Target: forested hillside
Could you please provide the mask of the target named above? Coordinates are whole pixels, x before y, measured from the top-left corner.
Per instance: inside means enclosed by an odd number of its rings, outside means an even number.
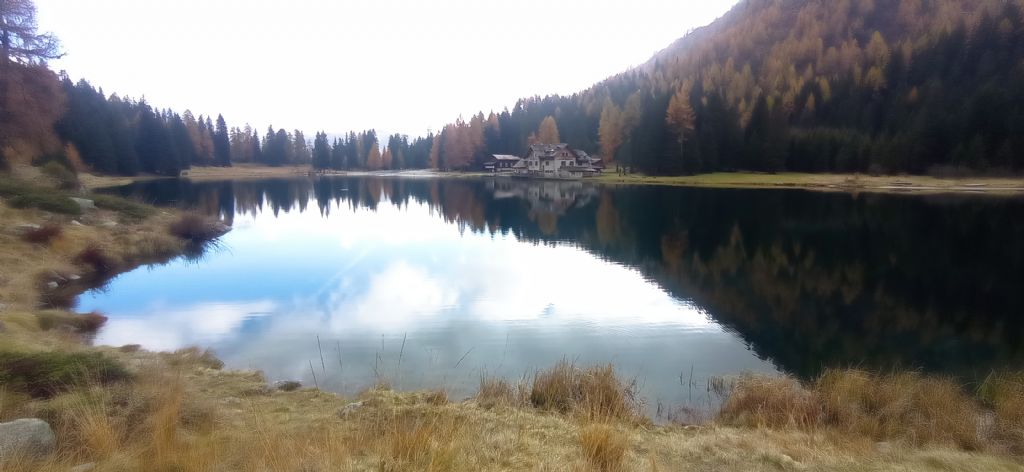
[[[441,132],[441,166],[465,167],[491,153],[521,153],[545,117],[554,117],[562,141],[650,174],[676,174],[740,169],[766,171],[942,172],[958,167],[974,171],[1019,172],[1024,164],[1024,25],[1021,0],[744,0],[720,20],[679,40],[643,66],[608,79],[574,96],[523,99],[510,111],[451,124]]]
[[[674,175],[726,170],[897,173],[1018,173],[1024,170],[1024,0],[743,0],[725,16],[677,41],[641,66],[605,80],[575,95],[523,98],[511,110],[478,114],[444,126],[439,133],[413,138],[402,135],[378,137],[376,131],[349,132],[333,139],[319,132],[311,143],[300,130],[229,127],[225,119],[155,108],[146,102],[107,95],[83,80],[77,83],[40,65],[50,56],[5,54],[1,84],[0,149],[6,155],[43,161],[58,159],[80,168],[126,175],[140,173],[174,174],[192,165],[229,165],[233,162],[254,162],[268,165],[309,164],[322,169],[396,169],[407,168],[478,169],[493,153],[523,155],[530,142],[564,142],[629,168],[651,174]]]

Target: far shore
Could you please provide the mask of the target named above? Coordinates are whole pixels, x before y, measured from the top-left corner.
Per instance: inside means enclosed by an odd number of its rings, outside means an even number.
[[[863,192],[879,193],[1016,195],[1024,193],[1024,177],[980,177],[944,178],[920,175],[891,175],[873,176],[849,173],[845,174],[791,173],[722,172],[685,176],[649,176],[641,174],[620,175],[609,170],[602,175],[583,180],[587,182],[616,185],[656,185],[690,187],[763,189],[803,189],[821,191],[858,193]],[[311,174],[309,166],[291,166],[273,167],[250,164],[236,164],[231,167],[193,167],[181,176],[196,181],[243,180],[307,176]],[[491,177],[490,173],[476,172],[422,170],[392,170],[388,171],[329,171],[328,175],[468,178]],[[137,181],[167,178],[162,176],[144,175],[130,177],[83,174],[79,179],[87,189],[124,185]]]

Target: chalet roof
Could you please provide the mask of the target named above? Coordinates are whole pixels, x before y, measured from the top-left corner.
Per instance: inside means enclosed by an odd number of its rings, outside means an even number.
[[[512,167],[513,168],[526,168],[527,164],[525,160],[519,160],[519,161],[515,163]]]
[[[567,144],[563,143],[557,144],[535,144],[531,145],[531,155],[536,155],[540,158],[545,159],[551,159],[555,157],[557,153],[566,150],[571,150]]]
[[[492,155],[496,160],[501,161],[516,161],[521,159],[520,157],[512,155],[496,154]]]

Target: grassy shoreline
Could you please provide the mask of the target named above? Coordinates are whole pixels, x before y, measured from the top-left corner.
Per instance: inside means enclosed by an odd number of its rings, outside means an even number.
[[[1024,194],[1024,177],[984,177],[942,178],[918,175],[873,176],[858,174],[779,173],[723,172],[685,176],[647,176],[640,174],[618,175],[612,170],[584,181],[612,185],[652,185],[717,188],[778,189],[802,189],[820,191],[856,193],[947,194],[1006,195]],[[193,167],[184,177],[196,181],[241,180],[272,178],[287,178],[311,175],[308,166],[269,167],[251,164],[237,164],[231,167]],[[348,171],[334,172],[329,175],[365,175],[421,177],[470,178],[491,177],[490,173],[422,170],[402,171]],[[117,177],[86,175],[81,176],[82,184],[90,189],[127,184],[136,181],[149,180],[163,177],[155,176]]]
[[[65,310],[40,307],[54,274],[66,281],[102,267],[108,275],[163,257],[173,257],[186,251],[191,232],[181,228],[182,212],[114,201],[83,215],[64,215],[37,208],[12,208],[10,196],[0,197],[0,218],[6,227],[0,237],[0,304],[0,422],[28,416],[46,419],[58,433],[58,453],[38,461],[19,457],[5,464],[6,470],[64,470],[83,463],[96,463],[96,470],[548,470],[552,471],[687,470],[1022,470],[1024,447],[1024,378],[1009,374],[975,394],[948,380],[912,374],[884,375],[842,370],[807,384],[784,378],[738,377],[723,387],[723,411],[684,423],[654,425],[639,413],[639,400],[630,384],[619,379],[611,366],[584,368],[562,363],[519,382],[482,377],[478,395],[465,401],[450,401],[444,391],[396,392],[381,384],[350,398],[309,388],[286,391],[275,388],[257,371],[226,370],[213,354],[195,348],[157,354],[131,346],[91,346],[89,331],[102,321]],[[39,243],[6,229],[26,224],[61,226],[59,234]],[[80,255],[95,246],[107,260],[98,265]]]
[[[920,194],[956,193],[969,194],[997,194],[1004,195],[1024,193],[1024,177],[1004,177],[944,178],[912,175],[904,176],[871,176],[858,174],[760,173],[739,172],[733,173],[724,172],[689,176],[676,176],[664,177],[633,174],[623,176],[608,172],[591,180],[607,184],[652,185],[722,188],[735,188],[802,189],[837,192],[909,193]]]

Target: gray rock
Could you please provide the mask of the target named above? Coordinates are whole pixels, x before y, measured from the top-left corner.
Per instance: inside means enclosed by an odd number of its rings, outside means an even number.
[[[0,461],[16,457],[23,458],[42,457],[51,454],[55,447],[55,436],[50,426],[43,420],[32,418],[30,419],[21,419],[5,423],[0,423]]]
[[[72,220],[70,224],[73,226],[84,226],[82,223],[77,220]]]
[[[47,282],[46,287],[51,290],[56,290],[59,286],[58,282],[54,281],[49,281],[51,282]]]
[[[302,385],[300,382],[292,380],[282,380],[274,383],[274,388],[278,390],[289,392],[299,389]]]
[[[92,209],[96,208],[93,200],[74,197],[69,198],[80,206],[79,207],[83,210]]]
[[[18,224],[10,227],[10,233],[17,235],[22,235],[29,232],[41,229],[41,226],[36,224]]]
[[[71,281],[77,281],[81,279],[81,276],[76,274],[71,274],[66,278]]]
[[[363,407],[363,402],[361,401],[359,402],[354,402],[348,404],[342,408],[337,412],[337,416],[341,418],[347,418],[358,410]]]
[[[109,227],[107,228],[119,226],[117,225],[119,224],[115,221],[105,221],[101,223],[100,224],[101,227]]]
[[[89,472],[95,469],[96,465],[95,463],[85,463],[87,464],[82,464],[69,469],[69,472]]]

